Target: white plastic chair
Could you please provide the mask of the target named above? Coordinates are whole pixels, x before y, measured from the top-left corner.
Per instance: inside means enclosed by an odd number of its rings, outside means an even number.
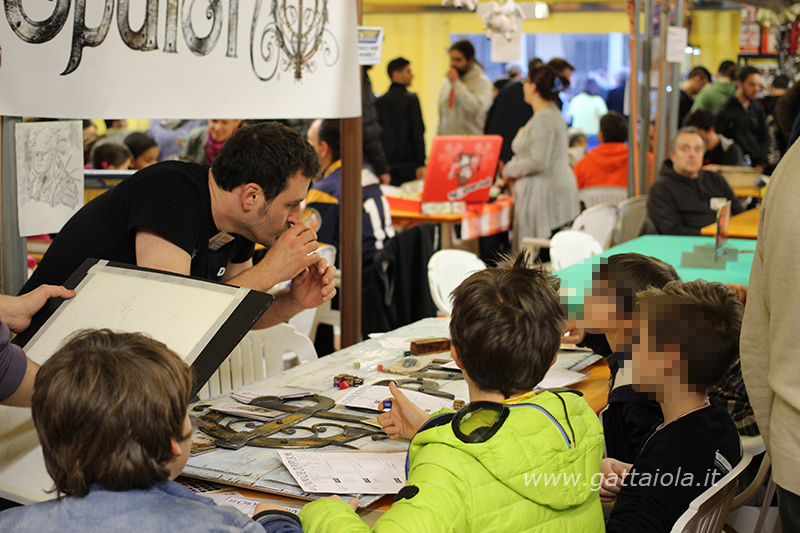
[[[753,456],[745,451],[741,460],[729,473],[691,502],[689,508],[678,520],[671,529],[671,533],[719,533],[723,530],[730,508],[735,496],[738,483],[737,478],[749,464]]]
[[[626,199],[618,205],[618,220],[612,243],[615,246],[631,240],[639,236],[643,225],[647,216],[647,195]]]
[[[428,263],[428,280],[432,298],[439,311],[445,316],[451,316],[452,310],[451,292],[472,273],[485,269],[486,265],[473,253],[460,250],[448,249],[434,253]]]
[[[755,528],[752,533],[760,533],[763,529],[772,500],[776,489],[776,485],[772,477],[770,469],[771,461],[769,454],[763,452],[767,451],[761,435],[755,436],[747,436],[741,437],[744,452],[754,457],[764,453],[764,455],[758,471],[749,486],[747,487],[734,497],[729,512],[742,508],[746,504],[758,493],[765,480],[768,478],[766,494],[760,510]]]
[[[603,248],[592,235],[580,231],[570,230],[563,230],[555,235],[550,242],[550,254],[552,269],[555,271],[565,268],[598,254],[602,253]]]
[[[607,249],[610,245],[613,234],[617,221],[617,208],[609,204],[598,204],[584,211],[576,218],[571,227],[572,230],[585,232],[593,236],[597,242],[601,244],[603,249]]]
[[[578,198],[584,204],[587,209],[599,204],[610,204],[614,206],[618,205],[623,201],[628,198],[628,189],[625,187],[591,187],[578,190]]]
[[[313,344],[308,337],[296,331],[294,327],[288,324],[279,324],[270,328],[250,331],[224,361],[197,395],[202,399],[228,393],[244,386],[276,375],[288,368],[317,359],[317,355]]]

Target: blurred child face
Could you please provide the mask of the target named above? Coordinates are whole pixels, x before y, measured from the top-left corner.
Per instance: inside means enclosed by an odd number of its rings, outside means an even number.
[[[572,141],[570,147],[581,147],[585,149],[588,147],[588,142],[586,137],[580,136],[582,137],[578,137]]]
[[[142,169],[158,162],[159,152],[158,146],[153,146],[132,160],[130,166],[131,169],[136,170]]]
[[[607,282],[598,280],[593,283],[591,292],[584,300],[584,319],[581,326],[586,332],[598,334],[606,333],[612,330],[622,327],[622,309],[618,310],[617,297],[616,293]]]
[[[632,379],[634,388],[638,391],[657,401],[663,402],[665,398],[665,392],[666,384],[672,381],[676,375],[680,379],[681,366],[680,347],[676,346],[665,346],[662,350],[658,350],[654,338],[650,336],[648,323],[645,312],[640,312],[636,322],[639,336],[634,336],[632,351]]]

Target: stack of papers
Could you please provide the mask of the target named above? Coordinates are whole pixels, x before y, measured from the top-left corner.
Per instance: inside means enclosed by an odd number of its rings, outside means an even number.
[[[545,389],[566,387],[584,379],[589,375],[553,366],[548,371],[542,381],[536,386],[535,390]]]
[[[392,394],[388,386],[364,386],[352,389],[336,403],[344,407],[367,409],[379,412],[383,411],[383,401],[392,398]],[[416,391],[403,389],[402,392],[407,398],[424,411],[431,414],[436,412],[444,408],[452,408],[454,400],[430,395]]]
[[[270,410],[264,408],[242,404],[234,402],[225,402],[211,406],[211,410],[225,414],[238,417],[247,418],[259,421],[268,422],[284,416],[288,413],[285,412]]]
[[[231,397],[242,403],[248,404],[255,398],[267,396],[274,396],[286,399],[294,399],[313,394],[318,392],[310,389],[298,387],[285,386],[283,387],[274,387],[266,389],[240,391],[231,393]]]

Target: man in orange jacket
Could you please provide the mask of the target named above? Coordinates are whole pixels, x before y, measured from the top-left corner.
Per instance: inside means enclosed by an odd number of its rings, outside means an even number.
[[[573,168],[577,183],[579,189],[594,187],[628,187],[628,159],[629,149],[626,143],[628,136],[628,128],[626,119],[621,115],[615,112],[610,112],[601,118],[598,139],[601,144],[581,158]],[[652,154],[648,155],[652,161]]]

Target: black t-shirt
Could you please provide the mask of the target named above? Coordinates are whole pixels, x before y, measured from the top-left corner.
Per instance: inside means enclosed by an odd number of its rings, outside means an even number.
[[[703,165],[713,164],[718,165],[741,166],[743,161],[743,155],[742,150],[738,145],[734,143],[728,146],[727,150],[723,148],[722,142],[719,142],[715,148],[705,153]]]
[[[717,401],[712,401],[711,405],[682,417],[651,433],[635,460],[632,469],[625,481],[606,525],[607,532],[669,532],[676,521],[689,507],[690,503],[738,464],[742,456],[741,444],[737,430],[728,412]]]
[[[208,183],[210,167],[193,163],[170,161],[156,164],[138,172],[107,192],[88,203],[68,221],[51,244],[41,262],[20,293],[26,293],[43,284],[62,285],[86,259],[90,257],[136,265],[135,238],[137,228],[149,229],[192,255],[190,275],[219,282],[229,263],[246,263],[253,255],[255,244],[241,236],[231,235],[234,239],[215,250],[210,248],[209,240],[219,233],[213,221]]]

